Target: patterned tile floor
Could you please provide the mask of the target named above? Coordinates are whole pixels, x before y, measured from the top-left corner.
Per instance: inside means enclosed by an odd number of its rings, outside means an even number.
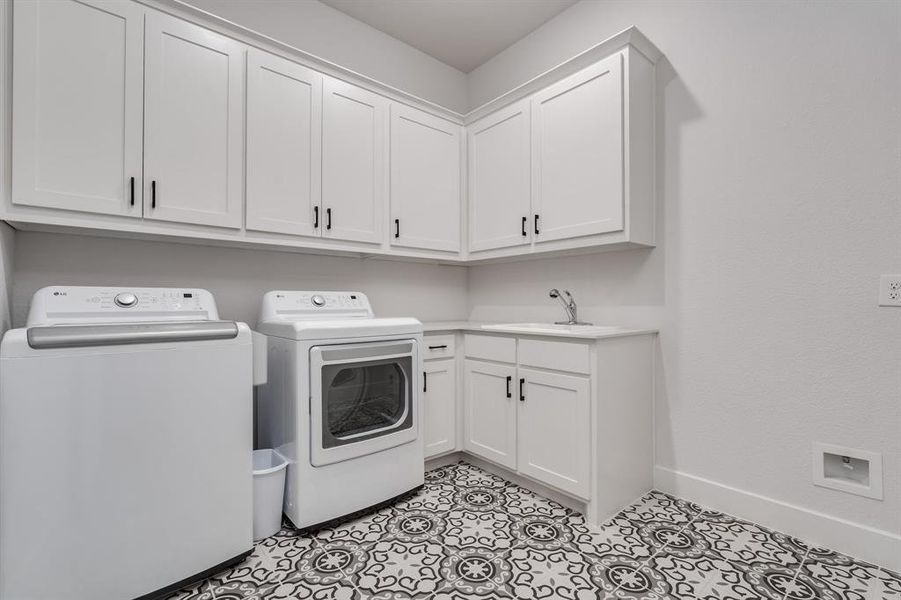
[[[304,600],[421,599],[450,600],[479,599],[651,600],[676,599],[719,600],[901,600],[901,576],[823,548],[808,546],[798,539],[653,491],[598,528],[587,524],[580,514],[463,462],[426,473],[426,485],[420,492],[378,512],[304,537],[289,529],[258,543],[246,562],[178,593],[170,600]]]

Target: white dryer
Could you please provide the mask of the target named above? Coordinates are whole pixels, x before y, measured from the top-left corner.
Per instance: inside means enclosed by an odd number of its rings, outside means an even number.
[[[268,337],[268,384],[260,388],[258,411],[259,442],[262,446],[277,448],[289,461],[285,497],[285,513],[297,529],[309,528],[382,503],[423,485],[424,459],[421,418],[422,324],[413,318],[374,318],[368,299],[360,292],[271,291],[264,296],[257,330]]]
[[[252,334],[246,324],[220,320],[211,293],[197,288],[140,288],[48,287],[35,293],[25,328],[7,331],[0,346],[0,598],[15,600],[125,600],[157,597],[242,559],[252,550]]]

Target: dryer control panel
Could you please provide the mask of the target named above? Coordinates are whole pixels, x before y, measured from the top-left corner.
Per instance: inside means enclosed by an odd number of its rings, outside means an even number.
[[[348,291],[291,291],[278,290],[267,292],[264,296],[261,311],[260,321],[279,319],[286,320],[298,320],[364,318],[373,318],[373,313],[367,297],[363,293]]]
[[[218,320],[218,312],[212,295],[206,290],[195,288],[98,287],[74,286],[53,286],[39,289],[33,297],[27,321],[27,327],[61,324],[70,324],[108,322],[136,322],[196,320]]]

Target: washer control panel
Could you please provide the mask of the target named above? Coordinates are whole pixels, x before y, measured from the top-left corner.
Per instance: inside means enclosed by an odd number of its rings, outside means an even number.
[[[196,288],[118,288],[74,286],[75,287],[53,286],[38,290],[33,297],[27,322],[28,326],[56,324],[70,324],[100,322],[128,322],[186,320],[215,320],[219,318],[214,299],[208,291]]]
[[[275,319],[322,319],[373,318],[373,313],[368,298],[359,292],[313,291],[287,291],[278,290],[265,293],[263,301],[260,321]]]

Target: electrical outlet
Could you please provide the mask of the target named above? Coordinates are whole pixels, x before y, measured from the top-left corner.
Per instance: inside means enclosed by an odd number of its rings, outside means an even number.
[[[901,275],[883,275],[880,277],[879,298],[878,304],[881,306],[901,306]]]

